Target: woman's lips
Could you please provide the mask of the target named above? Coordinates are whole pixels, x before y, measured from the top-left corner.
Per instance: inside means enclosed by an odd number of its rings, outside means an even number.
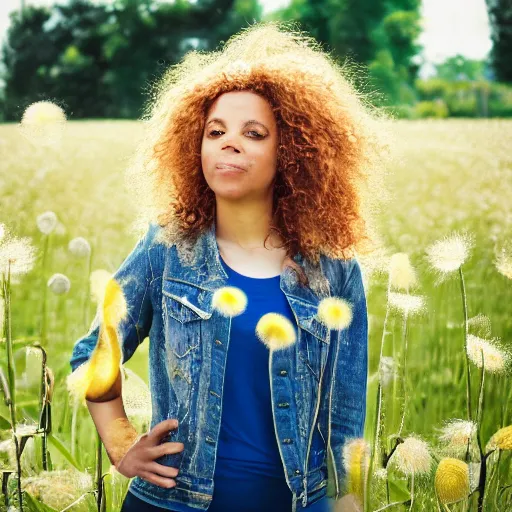
[[[230,164],[226,164],[220,163],[216,165],[216,169],[224,173],[238,173],[245,172],[245,169],[241,168],[241,167]]]

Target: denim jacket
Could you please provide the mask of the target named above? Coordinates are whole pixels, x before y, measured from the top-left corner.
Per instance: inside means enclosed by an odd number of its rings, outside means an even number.
[[[215,460],[221,422],[223,388],[231,320],[212,308],[212,295],[218,288],[226,285],[227,276],[221,264],[215,232],[215,223],[191,244],[169,243],[162,237],[163,227],[152,224],[114,275],[123,288],[128,307],[128,314],[118,327],[124,363],[128,360],[142,341],[149,335],[149,381],[152,404],[151,428],[169,418],[176,418],[180,424],[163,441],[183,442],[185,448],[182,452],[157,458],[158,463],[179,468],[175,488],[164,488],[135,476],[129,490],[151,504],[180,510],[180,504],[203,510],[207,509],[213,494]],[[298,253],[293,258],[305,271],[309,279],[307,287],[300,283],[294,270],[288,267],[280,276],[280,286],[294,314],[297,328],[296,344],[269,353],[268,377],[270,382],[275,433],[287,483],[293,495],[292,511],[301,510],[327,493],[327,458],[330,457],[336,500],[344,494],[343,448],[347,439],[363,436],[366,402],[368,325],[366,302],[360,267],[356,259],[332,259],[322,254],[319,264],[315,265]],[[353,319],[347,330],[331,330],[316,317],[319,301],[328,296],[342,297],[352,305]],[[96,316],[89,332],[75,343],[70,363],[73,370],[88,360],[97,342],[100,322]],[[311,441],[316,428],[324,440],[323,446]]]

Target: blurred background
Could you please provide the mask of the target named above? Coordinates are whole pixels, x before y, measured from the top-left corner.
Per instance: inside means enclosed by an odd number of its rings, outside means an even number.
[[[354,61],[368,67],[369,77],[360,86],[367,91],[374,91],[373,100],[376,104],[387,106],[399,117],[502,117],[512,115],[512,31],[512,9],[509,0],[276,0],[175,0],[77,0],[54,2],[47,0],[2,0],[0,7],[0,36],[2,43],[0,77],[0,121],[18,121],[27,105],[38,100],[49,99],[59,104],[71,118],[138,118],[148,82],[160,75],[167,66],[178,61],[190,49],[212,50],[248,23],[261,20],[295,20],[338,58],[348,56]]]

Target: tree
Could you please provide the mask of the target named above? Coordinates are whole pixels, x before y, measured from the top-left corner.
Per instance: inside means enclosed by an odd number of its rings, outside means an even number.
[[[497,79],[503,82],[512,82],[512,2],[509,0],[486,0],[491,28],[491,36],[493,43],[493,47],[491,53],[491,60]]]

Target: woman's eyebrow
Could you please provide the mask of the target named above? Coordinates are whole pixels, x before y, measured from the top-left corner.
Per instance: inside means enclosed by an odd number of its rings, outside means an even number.
[[[243,124],[242,128],[244,128],[249,125],[252,124],[256,124],[261,126],[267,130],[269,129],[262,123],[256,120],[248,120]],[[214,122],[217,122],[225,126],[225,122],[222,119],[218,118],[213,118],[207,122],[207,126],[208,125]]]

